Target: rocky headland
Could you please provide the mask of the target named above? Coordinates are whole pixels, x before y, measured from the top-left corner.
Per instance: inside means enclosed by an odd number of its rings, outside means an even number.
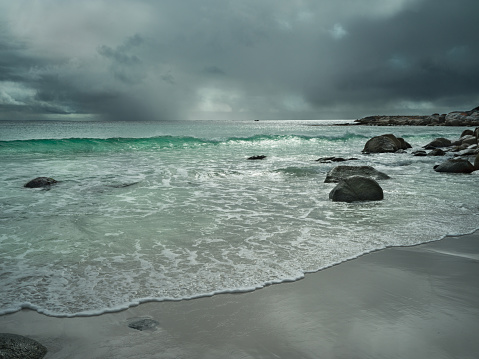
[[[369,116],[356,120],[355,123],[359,125],[378,126],[463,126],[474,127],[479,126],[479,106],[469,111],[456,111],[445,114],[420,115],[406,116],[395,116],[381,115]]]

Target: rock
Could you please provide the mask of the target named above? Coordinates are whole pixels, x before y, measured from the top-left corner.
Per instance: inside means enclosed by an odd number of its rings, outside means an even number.
[[[57,183],[57,181],[52,178],[46,177],[38,177],[34,179],[25,184],[24,187],[31,188],[36,188],[49,187],[52,185]]]
[[[358,158],[349,158],[333,157],[324,157],[316,160],[318,162],[323,163],[340,162],[355,160],[358,160]]]
[[[474,167],[468,160],[462,159],[450,159],[438,165],[434,166],[434,170],[437,172],[460,173],[470,173],[474,171]]]
[[[359,176],[352,176],[344,179],[330,192],[329,197],[332,201],[339,202],[371,201],[375,201],[382,200],[384,197],[383,190],[375,180],[369,177]]]
[[[426,151],[422,150],[418,150],[413,152],[412,151],[413,156],[427,156],[427,155]]]
[[[474,170],[477,170],[475,171],[479,170],[479,154],[478,154],[475,159],[474,164]]]
[[[364,148],[362,152],[365,153],[390,153],[395,152],[400,148],[390,138],[383,136],[376,136],[367,141]]]
[[[0,359],[40,359],[44,357],[48,350],[41,344],[34,340],[20,335],[5,333],[0,333]]]
[[[452,143],[449,139],[443,138],[437,138],[431,142],[423,147],[423,148],[428,149],[440,148],[444,147],[448,147],[452,145]]]
[[[324,182],[327,183],[335,183],[339,182],[344,179],[351,176],[360,176],[372,178],[378,180],[391,179],[388,175],[377,170],[370,166],[349,166],[341,165],[343,166],[338,166],[329,171]]]
[[[447,153],[446,152],[439,148],[436,148],[434,149],[427,154],[429,156],[443,156]]]
[[[461,138],[467,135],[474,135],[474,131],[470,130],[471,129],[468,129],[464,130],[460,136],[460,138]]]
[[[436,113],[432,115],[400,116],[394,116],[380,115],[364,117],[355,121],[358,125],[381,126],[402,126],[406,125],[411,126],[477,126],[479,123],[479,107],[477,107],[469,111],[455,111],[448,114],[440,114]]]
[[[471,148],[467,148],[465,149],[460,151],[454,154],[455,157],[459,156],[463,156],[476,155],[478,153],[476,149]]]
[[[144,319],[134,320],[135,321],[129,323],[128,326],[129,327],[133,329],[141,331],[148,330],[156,330],[156,329],[159,324],[157,321],[149,318],[142,318]]]
[[[479,142],[479,127],[476,127],[474,131],[474,136],[475,134],[478,144]]]
[[[366,142],[365,146],[362,152],[365,153],[387,153],[396,152],[399,148],[396,142],[385,136],[375,136]]]
[[[385,135],[376,136],[367,141],[364,148],[362,152],[365,153],[387,153],[396,152],[401,149],[404,150],[413,147],[402,138],[398,138],[392,134],[383,134]]]
[[[264,155],[255,155],[257,156],[252,156],[247,158],[247,160],[262,160],[266,158],[266,156]]]
[[[458,140],[462,143],[461,144],[473,145],[471,144],[477,144],[477,140],[476,136],[472,135],[466,135],[462,137]]]
[[[469,146],[467,144],[463,144],[463,145],[456,146],[451,149],[450,151],[453,152],[457,152],[462,151],[468,148]]]
[[[401,147],[400,148],[404,150],[409,149],[407,148],[412,148],[412,146],[402,138],[400,137],[396,139],[400,140],[399,141],[401,145]]]

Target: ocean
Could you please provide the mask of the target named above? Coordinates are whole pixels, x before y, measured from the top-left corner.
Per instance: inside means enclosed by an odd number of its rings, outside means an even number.
[[[181,300],[217,294],[250,291],[272,284],[298,280],[305,275],[376,250],[392,246],[408,246],[440,239],[447,235],[469,234],[479,227],[478,172],[468,175],[437,173],[432,170],[444,157],[413,157],[411,153],[363,155],[361,151],[369,137],[390,132],[404,138],[416,149],[439,137],[457,139],[465,127],[393,127],[335,126],[339,121],[272,121],[180,121],[174,122],[0,121],[0,315],[28,308],[53,316],[85,316],[120,310],[148,301]],[[377,202],[332,203],[327,196],[336,184],[324,182],[327,171],[340,164],[372,166],[392,177],[381,182],[385,199]],[[24,183],[38,176],[52,177],[60,182],[49,189],[24,189]],[[359,159],[342,163],[318,163],[316,159],[330,156]],[[246,158],[265,154],[265,160],[251,161]]]

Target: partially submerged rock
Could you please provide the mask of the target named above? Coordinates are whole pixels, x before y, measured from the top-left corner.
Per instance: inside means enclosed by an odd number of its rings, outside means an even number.
[[[344,179],[330,192],[329,197],[332,201],[339,202],[371,201],[375,201],[382,200],[384,197],[383,191],[379,184],[373,178],[362,176],[352,176]]]
[[[248,157],[247,160],[262,160],[266,158],[266,156],[264,155],[256,155],[254,156]]]
[[[449,139],[443,138],[437,138],[431,142],[423,147],[423,148],[428,149],[432,149],[439,148],[448,147],[452,145],[452,143]]]
[[[439,148],[436,148],[434,149],[427,154],[429,156],[443,156],[447,153],[446,152]]]
[[[477,140],[476,136],[472,135],[467,135],[463,136],[460,136],[462,137],[458,140],[460,141],[462,145],[477,145]]]
[[[411,155],[416,156],[427,156],[427,152],[423,150],[418,150],[411,153],[413,154]]]
[[[391,153],[396,152],[399,150],[404,150],[413,147],[402,138],[398,138],[392,134],[383,134],[385,135],[376,136],[367,141],[364,148],[362,152],[365,153]]]
[[[48,187],[59,182],[54,179],[49,177],[38,177],[34,179],[25,184],[24,187],[29,188],[39,188]]]
[[[469,129],[464,130],[461,134],[460,137],[461,138],[467,135],[474,135],[474,131]]]
[[[30,338],[19,335],[7,333],[0,333],[0,359],[40,359],[44,357],[47,352],[47,348],[38,342]]]
[[[437,172],[460,173],[470,173],[474,171],[474,167],[468,160],[459,158],[454,158],[456,159],[450,159],[438,165],[434,166],[434,170]]]
[[[128,326],[129,327],[133,329],[141,331],[150,330],[156,330],[156,329],[159,324],[157,321],[150,318],[143,318],[141,319],[135,320],[129,323]]]
[[[341,162],[347,161],[358,160],[358,158],[351,158],[333,157],[324,157],[316,160],[318,162],[322,163]]]
[[[390,177],[386,174],[377,170],[370,166],[348,166],[342,165],[336,167],[329,171],[324,182],[327,183],[335,183],[339,182],[344,179],[351,176],[362,176],[372,178],[376,180],[381,180],[390,179]]]

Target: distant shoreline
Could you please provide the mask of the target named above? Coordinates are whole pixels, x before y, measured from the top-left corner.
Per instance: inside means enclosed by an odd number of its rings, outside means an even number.
[[[409,116],[387,115],[382,115],[368,116],[355,121],[358,125],[377,126],[448,126],[475,127],[479,126],[479,106],[469,111],[454,111],[447,114],[440,114],[436,113],[431,115],[413,115]]]

